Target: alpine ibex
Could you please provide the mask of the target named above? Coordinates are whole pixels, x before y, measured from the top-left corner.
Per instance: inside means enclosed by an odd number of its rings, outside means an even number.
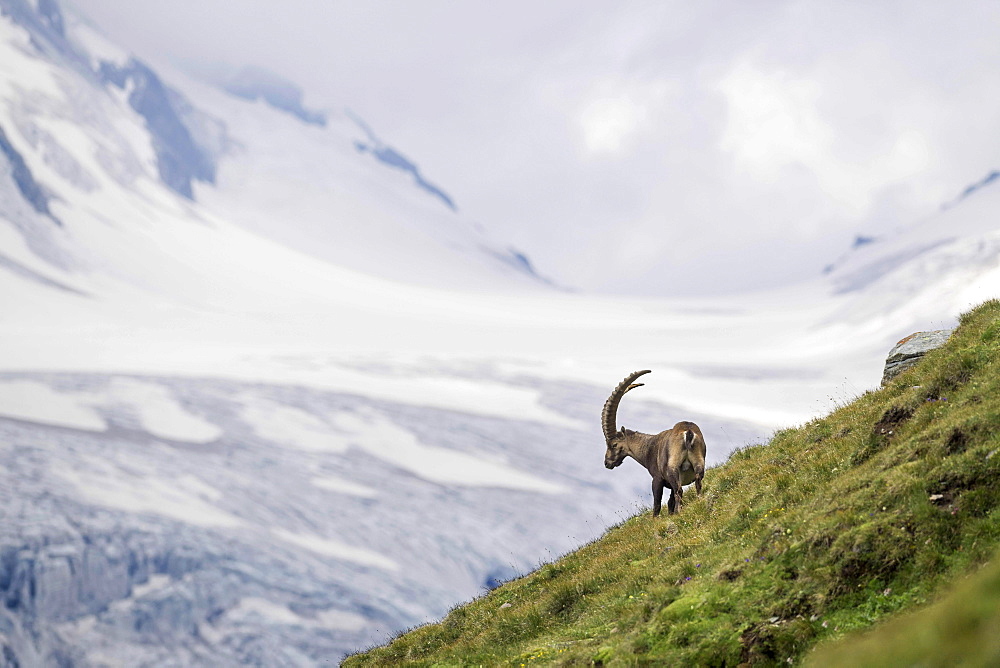
[[[683,492],[682,486],[695,482],[696,491],[700,494],[705,470],[706,446],[701,430],[695,423],[687,421],[678,422],[672,429],[653,435],[616,427],[616,414],[619,403],[625,393],[644,384],[634,382],[637,378],[651,371],[645,370],[632,373],[619,384],[605,403],[602,414],[602,426],[606,440],[605,466],[609,469],[617,468],[628,455],[645,467],[652,476],[653,508],[654,518],[660,514],[662,496],[665,485],[672,491],[668,501],[668,511],[672,514],[678,510],[682,502]]]

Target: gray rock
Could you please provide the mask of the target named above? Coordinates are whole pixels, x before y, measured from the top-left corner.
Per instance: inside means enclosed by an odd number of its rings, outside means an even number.
[[[950,329],[917,332],[905,337],[896,344],[890,352],[886,360],[882,381],[883,386],[903,371],[917,364],[928,351],[938,348],[945,344],[954,330]]]

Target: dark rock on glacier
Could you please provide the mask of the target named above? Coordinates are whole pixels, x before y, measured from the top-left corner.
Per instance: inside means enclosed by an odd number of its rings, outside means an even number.
[[[17,24],[26,30],[34,47],[43,54],[70,67],[80,73],[93,77],[88,58],[83,54],[65,37],[65,24],[58,2],[54,0],[40,0],[36,3],[30,3],[25,0],[0,0],[0,14],[10,17]]]
[[[947,210],[981,190],[988,186],[997,182],[1000,180],[1000,171],[996,170],[992,170],[984,177],[978,181],[967,186],[957,197],[941,206],[941,210]]]
[[[259,67],[246,66],[237,75],[224,84],[224,89],[235,96],[252,101],[261,99],[273,107],[291,114],[306,123],[322,127],[326,125],[326,118],[323,113],[305,108],[303,104],[303,92],[300,87],[278,75]]]
[[[916,332],[900,340],[891,350],[886,360],[882,381],[882,386],[907,369],[915,366],[926,353],[945,344],[954,330],[950,329]]]
[[[52,218],[49,208],[48,196],[38,184],[21,155],[10,142],[2,126],[0,126],[0,153],[5,157],[10,169],[11,176],[22,196],[37,212]]]
[[[38,0],[37,7],[38,13],[42,20],[50,29],[61,37],[65,37],[65,22],[57,0]]]
[[[508,248],[505,252],[497,251],[484,247],[484,251],[491,254],[499,260],[512,267],[517,271],[528,275],[550,285],[556,285],[550,279],[538,273],[530,259],[526,254],[514,248]]]
[[[348,113],[353,121],[364,131],[368,138],[368,143],[362,142],[355,142],[355,148],[361,153],[370,153],[380,162],[388,166],[407,172],[412,175],[417,186],[443,202],[449,209],[456,210],[457,208],[452,198],[439,188],[426,180],[420,172],[419,167],[395,149],[383,143],[370,127],[365,122],[355,115]]]
[[[107,62],[100,63],[99,74],[102,80],[124,90],[130,89],[128,100],[133,109],[145,119],[147,128],[152,136],[154,149],[157,156],[157,165],[161,180],[174,191],[189,199],[193,199],[192,181],[214,183],[216,175],[215,160],[209,152],[202,149],[195,141],[172,100],[171,92],[152,69],[134,57],[123,66]]]

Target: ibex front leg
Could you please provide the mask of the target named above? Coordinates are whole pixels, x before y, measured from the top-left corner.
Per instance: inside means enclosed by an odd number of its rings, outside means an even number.
[[[665,482],[659,478],[654,478],[652,483],[653,503],[653,516],[658,517],[661,511],[661,505]],[[669,508],[669,512],[673,512],[672,508]]]

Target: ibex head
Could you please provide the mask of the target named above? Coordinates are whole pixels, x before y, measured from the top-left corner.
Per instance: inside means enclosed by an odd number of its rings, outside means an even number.
[[[615,389],[606,402],[602,414],[602,428],[606,438],[607,450],[605,456],[605,465],[609,470],[621,465],[628,453],[624,445],[627,439],[636,433],[623,427],[619,431],[616,427],[616,414],[619,403],[624,394],[631,390],[644,384],[634,382],[637,378],[650,372],[650,370],[634,372],[625,378]]]

